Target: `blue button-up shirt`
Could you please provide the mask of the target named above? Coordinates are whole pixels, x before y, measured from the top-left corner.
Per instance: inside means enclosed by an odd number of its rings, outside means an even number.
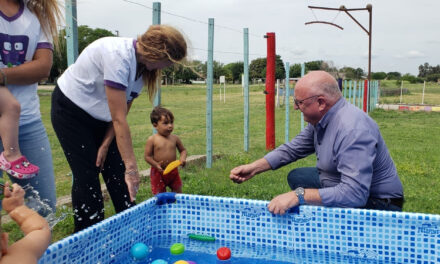
[[[310,124],[290,142],[282,145],[264,157],[268,162],[273,170],[316,152],[318,170],[322,187],[318,190],[324,206],[349,207],[361,207],[365,205],[369,197],[380,198],[403,198],[403,188],[396,169],[377,125],[374,120],[358,108],[349,103],[342,97],[323,117],[315,126]]]

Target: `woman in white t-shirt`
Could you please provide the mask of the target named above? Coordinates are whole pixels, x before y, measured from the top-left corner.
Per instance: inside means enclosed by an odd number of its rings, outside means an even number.
[[[57,20],[59,22],[61,15],[57,0],[48,0],[44,1],[36,0],[0,0],[0,66],[1,72],[0,85],[4,85],[21,105],[18,134],[18,148],[10,144],[10,139],[4,138],[4,142],[0,142],[0,152],[4,151],[6,158],[1,161],[8,173],[20,176],[13,171],[6,168],[12,165],[17,167],[17,163],[9,162],[7,156],[11,157],[11,151],[15,151],[17,156],[19,150],[29,161],[21,159],[18,165],[29,166],[28,161],[40,168],[38,175],[30,179],[18,179],[10,176],[11,181],[23,186],[27,185],[32,188],[26,188],[27,205],[36,210],[44,216],[55,211],[56,199],[54,175],[51,150],[47,134],[41,119],[39,100],[37,92],[38,81],[48,77],[52,66],[53,39],[58,40]],[[9,134],[15,128],[10,127]],[[4,143],[6,149],[2,148]]]
[[[140,93],[145,83],[151,100],[156,90],[156,83],[161,69],[181,60],[186,56],[187,50],[186,42],[181,33],[172,27],[164,25],[156,25],[150,27],[144,34],[136,39],[115,37],[107,37],[96,40],[83,50],[76,62],[62,74],[52,95],[52,124],[71,168],[73,176],[72,201],[74,212],[75,233],[104,219],[104,204],[98,175],[102,174],[116,211],[119,212],[133,205],[139,184],[140,179],[132,144],[130,132],[126,117],[133,101]]]

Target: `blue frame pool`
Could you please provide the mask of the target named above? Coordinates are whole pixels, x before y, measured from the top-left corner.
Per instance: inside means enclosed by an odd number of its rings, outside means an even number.
[[[113,216],[87,229],[59,241],[50,246],[40,260],[40,264],[52,263],[56,264],[89,263],[120,263],[118,256],[126,255],[133,243],[142,242],[153,248],[164,246],[163,241],[184,242],[188,250],[203,253],[215,254],[215,247],[222,245],[244,244],[256,250],[248,251],[231,248],[233,257],[258,258],[269,258],[276,262],[315,263],[330,260],[352,263],[426,263],[430,264],[440,263],[440,216],[427,214],[354,209],[330,208],[315,206],[301,206],[295,211],[283,216],[275,216],[269,213],[266,208],[268,202],[264,201],[182,194],[176,194],[176,202],[157,204],[161,199],[155,197],[119,214]],[[200,248],[200,244],[188,242],[187,234],[194,233],[214,236],[217,242]]]

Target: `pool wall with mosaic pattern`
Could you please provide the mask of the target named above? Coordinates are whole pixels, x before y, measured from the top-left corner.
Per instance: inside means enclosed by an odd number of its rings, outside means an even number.
[[[301,206],[294,212],[281,216],[273,215],[266,210],[268,202],[264,201],[194,195],[176,194],[176,202],[157,205],[158,198],[154,197],[138,205],[51,245],[40,260],[39,264],[54,263],[117,263],[117,256],[128,252],[133,244],[140,241],[152,247],[163,237],[180,239],[190,233],[210,235],[221,241],[246,244],[256,248],[263,247],[295,253],[295,263],[313,263],[332,258],[348,263],[356,263],[360,260],[364,263],[440,263],[440,216],[427,214],[354,209],[330,208],[315,206]],[[284,256],[279,258],[273,253],[273,261],[291,261]],[[236,256],[243,253],[232,249],[232,254]]]

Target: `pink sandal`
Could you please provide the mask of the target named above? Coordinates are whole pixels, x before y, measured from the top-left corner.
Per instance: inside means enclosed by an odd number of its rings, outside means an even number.
[[[14,161],[10,162],[8,162],[4,156],[4,155],[3,151],[0,155],[0,169],[5,171],[12,176],[19,179],[28,179],[34,177],[38,173],[39,169],[39,167],[30,163],[26,158],[25,156],[22,156],[18,159]]]

